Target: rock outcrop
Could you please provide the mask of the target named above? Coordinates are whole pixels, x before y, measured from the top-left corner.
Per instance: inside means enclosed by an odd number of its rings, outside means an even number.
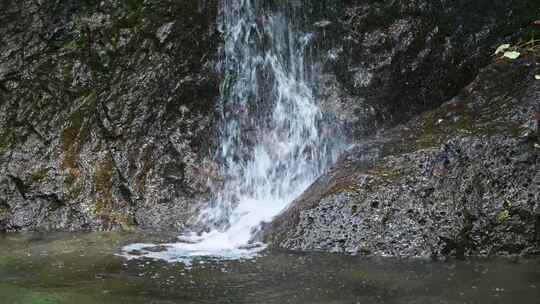
[[[177,229],[183,226],[197,204],[208,196],[206,180],[213,167],[209,157],[214,150],[214,111],[220,83],[213,67],[220,39],[216,26],[217,2],[192,0],[144,1],[7,1],[0,3],[0,153],[0,231],[37,230],[107,230],[137,226],[154,228]]]
[[[429,0],[293,1],[277,0],[264,2],[267,6],[289,5],[314,44],[310,56],[321,60],[320,73],[313,80],[315,94],[332,128],[344,125],[344,135],[353,145],[329,172],[323,176],[282,214],[264,227],[264,238],[280,248],[392,256],[449,256],[540,253],[539,111],[540,92],[538,48],[525,51],[519,60],[494,60],[492,53],[501,42],[516,42],[532,36],[531,22],[539,17],[540,2],[527,0],[506,1],[492,0]],[[0,3],[0,206],[0,231],[55,230],[104,230],[141,228],[181,230],[211,195],[208,180],[219,178],[213,156],[217,148],[220,74],[215,68],[222,38],[217,25],[220,0],[74,1],[5,0]]]
[[[419,0],[411,1],[389,0],[384,1],[362,0],[358,1],[346,1],[339,13],[326,8],[326,15],[316,17],[333,22],[324,27],[318,27],[320,48],[325,50],[327,77],[321,93],[337,113],[337,117],[346,126],[349,137],[358,139],[374,133],[381,127],[393,126],[406,121],[423,111],[432,109],[458,94],[460,90],[475,78],[479,70],[489,64],[494,48],[503,43],[518,41],[522,37],[529,39],[534,36],[531,23],[538,18],[540,2],[521,0],[516,1],[468,0]]]
[[[493,52],[500,43],[528,39],[535,36],[532,21],[538,17],[540,3],[489,1],[420,1],[411,2],[395,1],[352,1],[345,4],[345,14],[320,27],[320,37],[332,37],[319,43],[328,50],[320,93],[329,114],[346,127],[346,133],[354,145],[328,174],[324,175],[284,212],[264,228],[263,238],[277,247],[296,250],[391,256],[449,256],[513,254],[537,254],[540,250],[540,210],[537,203],[540,191],[538,123],[540,108],[540,82],[533,76],[539,73],[537,46],[518,61],[494,60]]]
[[[308,251],[326,251],[357,254],[407,257],[414,256],[449,256],[515,254],[540,254],[540,81],[535,79],[535,75],[540,74],[539,54],[527,53],[518,61],[498,60],[482,70],[473,82],[467,86],[455,97],[438,108],[420,115],[409,122],[390,129],[382,130],[375,136],[358,144],[344,155],[331,172],[323,176],[282,214],[265,227],[265,239],[280,248]]]

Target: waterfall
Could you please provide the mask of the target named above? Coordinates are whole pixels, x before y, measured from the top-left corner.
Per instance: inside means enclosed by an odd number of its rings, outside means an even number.
[[[149,249],[154,244],[136,244],[124,247],[127,257],[130,251],[137,250],[138,256],[177,261],[185,261],[191,257],[202,256],[229,258],[243,258],[252,256],[264,248],[262,244],[255,243],[252,239],[262,222],[269,221],[301,194],[336,160],[341,148],[338,140],[332,136],[331,128],[327,126],[314,94],[314,84],[320,69],[316,53],[312,45],[313,34],[302,30],[302,7],[298,1],[276,1],[272,5],[256,0],[223,0],[221,4],[220,29],[225,39],[218,66],[223,76],[221,87],[220,108],[221,118],[220,147],[216,154],[216,160],[220,163],[223,182],[213,186],[215,194],[211,204],[200,214],[198,223],[208,228],[203,234],[189,233],[179,236],[178,243],[161,245],[164,251]]]

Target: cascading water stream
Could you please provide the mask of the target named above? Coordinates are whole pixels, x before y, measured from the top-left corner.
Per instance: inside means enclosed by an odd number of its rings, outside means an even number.
[[[313,85],[318,67],[311,45],[312,34],[302,32],[297,16],[302,11],[288,3],[280,3],[275,7],[265,7],[264,1],[248,0],[224,0],[222,4],[221,27],[225,40],[219,67],[224,76],[221,88],[221,103],[222,123],[220,148],[216,156],[220,164],[224,183],[218,186],[214,184],[215,196],[212,203],[199,217],[199,224],[209,228],[204,234],[189,233],[179,236],[179,243],[159,245],[163,250],[154,250],[155,244],[134,244],[124,248],[124,256],[131,258],[145,257],[162,259],[170,261],[189,261],[190,257],[205,256],[228,258],[243,258],[252,256],[264,248],[261,244],[250,243],[253,235],[259,228],[262,222],[269,221],[304,191],[322,173],[335,161],[342,147],[329,133],[313,92]]]

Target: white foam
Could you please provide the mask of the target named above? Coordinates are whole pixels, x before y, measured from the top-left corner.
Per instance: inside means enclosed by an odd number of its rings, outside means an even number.
[[[262,244],[252,243],[252,237],[262,223],[269,221],[297,197],[336,159],[341,147],[335,138],[325,138],[320,130],[324,125],[322,114],[313,95],[311,84],[318,64],[309,57],[312,34],[301,32],[285,8],[269,11],[262,8],[262,1],[248,0],[225,0],[222,7],[221,26],[225,40],[222,58],[219,63],[225,79],[221,91],[221,102],[223,109],[220,150],[217,156],[225,181],[223,187],[215,187],[216,196],[212,205],[201,213],[198,223],[214,230],[201,234],[188,233],[179,237],[179,243],[163,244],[133,244],[122,249],[126,258],[152,258],[175,262],[189,263],[190,259],[203,256],[228,259],[251,258],[256,256],[266,247]],[[155,250],[157,245],[163,250]]]

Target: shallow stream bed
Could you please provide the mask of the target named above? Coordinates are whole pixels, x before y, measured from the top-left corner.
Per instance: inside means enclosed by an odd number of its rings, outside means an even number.
[[[172,236],[109,233],[75,234],[44,234],[34,233],[30,234],[11,234],[0,236],[0,304],[69,303],[83,304],[106,303],[342,303],[540,303],[540,259],[509,260],[505,259],[480,259],[465,261],[435,262],[428,260],[404,260],[353,257],[334,255],[267,252],[254,260],[244,261],[218,261],[206,259],[194,260],[191,266],[151,260],[127,260],[117,255],[124,245],[134,242],[168,242]]]

